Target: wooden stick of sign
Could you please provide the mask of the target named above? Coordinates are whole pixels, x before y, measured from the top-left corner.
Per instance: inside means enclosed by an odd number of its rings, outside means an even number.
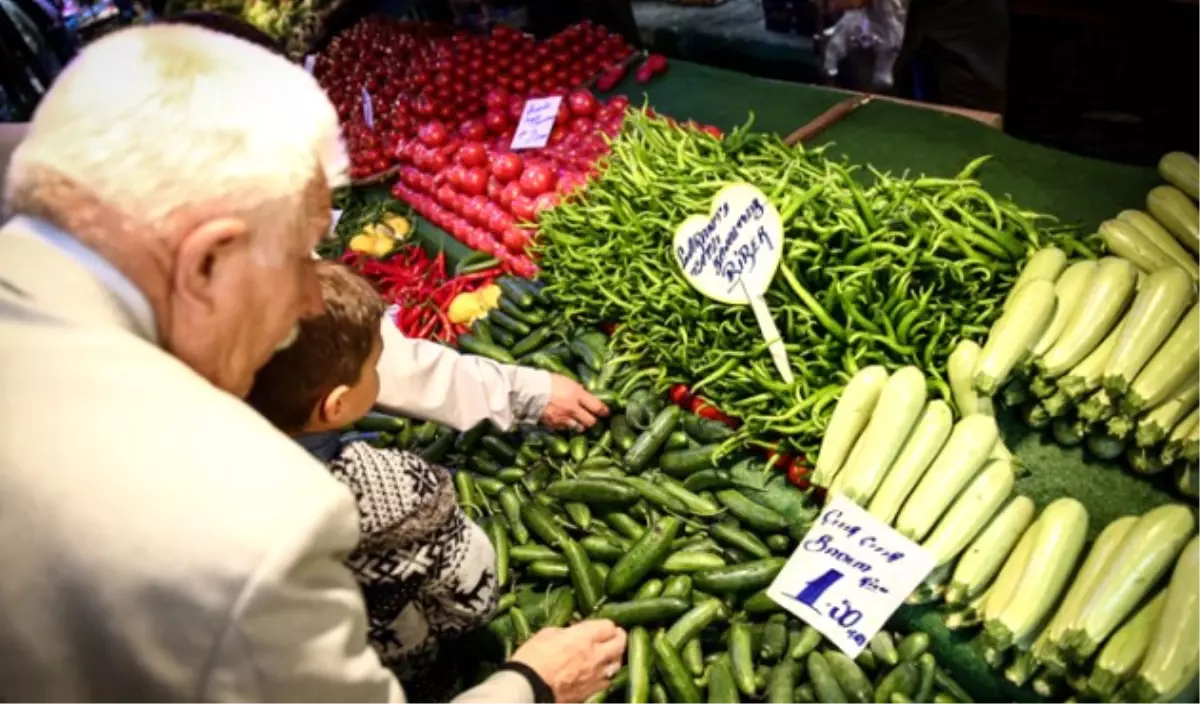
[[[839,102],[787,136],[784,141],[789,146],[793,146],[798,143],[810,141],[826,129],[835,124],[854,111],[872,101],[874,96],[868,95],[855,95]]]

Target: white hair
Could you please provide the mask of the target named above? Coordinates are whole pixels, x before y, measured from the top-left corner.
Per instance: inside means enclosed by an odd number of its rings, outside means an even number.
[[[251,211],[272,201],[298,204],[320,173],[331,188],[344,184],[348,160],[341,139],[335,110],[312,76],[300,67],[252,43],[201,28],[184,25],[161,25],[123,30],[91,44],[61,73],[35,112],[29,132],[13,155],[7,181],[8,199],[24,191],[40,170],[49,170],[89,190],[105,206],[154,225],[164,216],[188,207],[220,206],[230,212]]]

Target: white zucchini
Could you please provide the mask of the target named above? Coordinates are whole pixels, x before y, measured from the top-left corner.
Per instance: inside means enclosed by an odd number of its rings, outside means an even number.
[[[1164,589],[1151,599],[1112,636],[1098,655],[1088,682],[1088,688],[1106,700],[1114,694],[1119,686],[1131,676],[1143,662],[1159,623],[1168,592]]]
[[[965,551],[956,566],[945,594],[946,602],[953,605],[967,600],[989,586],[1020,538],[1026,531],[1033,519],[1035,508],[1033,501],[1028,497],[1021,495],[1012,499],[990,522]]]
[[[1021,477],[1028,471],[1023,462],[1019,459],[1008,449],[1002,436],[998,436],[996,441],[986,460],[1002,460],[1010,463],[1016,476]]]
[[[1125,312],[1136,285],[1136,268],[1126,260],[1115,257],[1106,257],[1099,261],[1094,275],[1086,293],[1072,314],[1060,337],[1038,363],[1043,374],[1052,378],[1059,377],[1087,356],[1104,338]]]
[[[935,557],[937,568],[945,565],[955,558],[984,527],[1011,494],[1015,479],[1012,463],[1004,461],[991,461],[972,481],[954,501],[931,534],[921,545]]]
[[[1063,646],[1072,652],[1074,660],[1081,662],[1092,655],[1114,630],[1129,614],[1173,563],[1188,538],[1192,535],[1195,519],[1190,510],[1181,504],[1168,504],[1151,510],[1141,516],[1122,542],[1101,579],[1096,582],[1074,621],[1068,628],[1063,638]]]
[[[1014,306],[1002,315],[992,327],[977,361],[973,376],[973,384],[976,391],[984,396],[992,396],[1004,384],[1013,368],[1021,362],[1048,327],[1053,316],[1056,304],[1053,282],[1045,280],[1035,280],[1026,284],[1010,298]]]
[[[843,465],[857,438],[867,424],[889,375],[882,366],[872,365],[858,371],[844,389],[825,432],[813,476],[813,483],[819,486],[828,486]]]
[[[1063,251],[1055,247],[1048,247],[1037,251],[1026,263],[1003,305],[1002,311],[1006,312],[1013,306],[1019,307],[1020,303],[1014,300],[1018,293],[1024,286],[1034,281],[1046,281],[1052,284],[1057,280],[1066,266],[1067,256]]]
[[[1078,305],[1089,285],[1096,268],[1095,261],[1079,261],[1068,267],[1055,283],[1056,306],[1050,323],[1031,349],[1030,355],[1035,361],[1043,356],[1059,338],[1071,314]]]
[[[1138,520],[1138,516],[1125,516],[1109,523],[1101,532],[1093,543],[1082,566],[1072,581],[1066,596],[1056,611],[1053,619],[1039,638],[1039,642],[1033,654],[1042,662],[1059,661],[1058,651],[1061,647],[1061,641],[1069,627],[1073,625],[1091,590],[1104,572],[1123,541]]]
[[[973,415],[960,420],[953,429],[949,439],[902,508],[896,523],[896,529],[910,539],[916,541],[923,540],[959,492],[981,469],[998,436],[997,424],[993,416]]]
[[[1148,192],[1146,202],[1149,213],[1186,247],[1194,253],[1200,253],[1200,212],[1192,201],[1179,190],[1170,186],[1158,186]]]
[[[993,611],[990,603],[985,615],[985,629],[989,642],[998,650],[1006,649],[1016,642],[1028,638],[1056,604],[1067,582],[1074,573],[1076,563],[1085,543],[1088,521],[1087,511],[1079,501],[1069,498],[1059,498],[1047,506],[1035,525],[1036,534],[1020,577],[1010,597],[1001,610]]]
[[[934,399],[927,404],[899,454],[887,472],[880,487],[871,500],[868,511],[882,522],[890,525],[906,499],[945,444],[953,426],[953,414],[948,404],[940,399]]]
[[[1152,273],[1173,265],[1173,260],[1130,223],[1116,219],[1110,219],[1100,224],[1099,233],[1111,253],[1126,259],[1133,263],[1141,272]]]
[[[1137,295],[1127,316],[1120,336],[1105,368],[1103,384],[1114,396],[1122,395],[1136,376],[1171,333],[1194,297],[1194,281],[1181,269],[1173,265],[1151,274]]]
[[[1176,467],[1174,480],[1175,484],[1175,488],[1181,495],[1191,499],[1194,501],[1200,497],[1200,470],[1196,462],[1181,463]]]
[[[954,401],[960,416],[964,417],[978,413],[993,415],[991,399],[979,396],[973,386],[973,374],[981,349],[977,342],[963,338],[956,346],[947,360],[947,373]]]
[[[1119,321],[1101,343],[1069,372],[1057,379],[1057,386],[1068,398],[1074,400],[1094,391],[1101,386],[1104,370],[1122,332],[1128,316]]]
[[[1149,411],[1138,420],[1135,435],[1136,445],[1144,448],[1153,447],[1166,438],[1171,431],[1200,401],[1200,374],[1193,372],[1189,379],[1185,380],[1170,398]]]
[[[1159,175],[1170,184],[1181,190],[1194,200],[1200,199],[1200,174],[1197,159],[1192,155],[1185,152],[1173,151],[1163,155],[1158,163],[1157,168]]]
[[[1131,224],[1145,238],[1169,256],[1176,264],[1180,266],[1191,275],[1193,279],[1200,277],[1200,267],[1197,263],[1195,256],[1184,249],[1176,239],[1169,233],[1153,218],[1142,210],[1126,210],[1118,214],[1118,220]]]
[[[1200,430],[1200,409],[1194,409],[1177,423],[1168,436],[1165,446],[1162,451],[1161,460],[1164,465],[1171,465],[1181,456],[1189,440],[1195,437]]]
[[[898,454],[924,407],[927,395],[925,375],[916,367],[908,366],[895,372],[885,384],[869,423],[855,445],[864,445],[862,452],[856,452],[855,461],[847,464],[841,471],[846,474],[846,481],[841,487],[841,493],[860,505],[865,505],[874,494],[888,469]]]
[[[1191,373],[1195,372],[1200,361],[1200,304],[1194,304],[1176,325],[1175,329],[1133,381],[1123,399],[1123,404],[1127,414],[1132,415],[1146,408],[1152,408],[1167,399],[1172,393]]]
[[[1166,701],[1172,698],[1196,676],[1200,654],[1198,646],[1200,586],[1200,546],[1194,537],[1184,549],[1175,566],[1167,591],[1166,600],[1148,649],[1133,684],[1132,691],[1142,701]]]
[[[980,621],[987,621],[989,613],[994,617],[1002,612],[1009,602],[1018,585],[1038,534],[1040,518],[1032,523],[1021,535],[1015,547],[1002,566],[995,580],[988,589],[988,597],[980,612]]]

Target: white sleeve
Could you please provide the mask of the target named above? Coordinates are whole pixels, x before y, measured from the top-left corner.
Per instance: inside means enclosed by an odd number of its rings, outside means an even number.
[[[382,322],[383,352],[378,367],[381,383],[378,405],[386,410],[410,417],[433,421],[462,430],[470,428],[484,420],[489,420],[503,431],[519,423],[537,422],[550,399],[551,379],[549,372],[518,366],[501,364],[479,356],[465,355],[433,342],[406,338],[398,331],[388,315]]]

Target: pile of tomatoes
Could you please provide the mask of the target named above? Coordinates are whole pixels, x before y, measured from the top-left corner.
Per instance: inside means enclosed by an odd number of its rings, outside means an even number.
[[[621,37],[589,22],[579,23],[542,42],[511,27],[499,25],[488,35],[476,35],[434,24],[406,22],[378,16],[365,19],[336,37],[314,63],[313,74],[331,98],[340,116],[351,153],[351,178],[366,179],[393,166],[395,148],[399,140],[415,136],[429,122],[436,121],[453,133],[465,122],[476,121],[485,132],[468,132],[511,138],[519,117],[526,98],[565,94],[629,58],[635,51]],[[485,96],[500,90],[507,98],[503,105],[485,102]]]

